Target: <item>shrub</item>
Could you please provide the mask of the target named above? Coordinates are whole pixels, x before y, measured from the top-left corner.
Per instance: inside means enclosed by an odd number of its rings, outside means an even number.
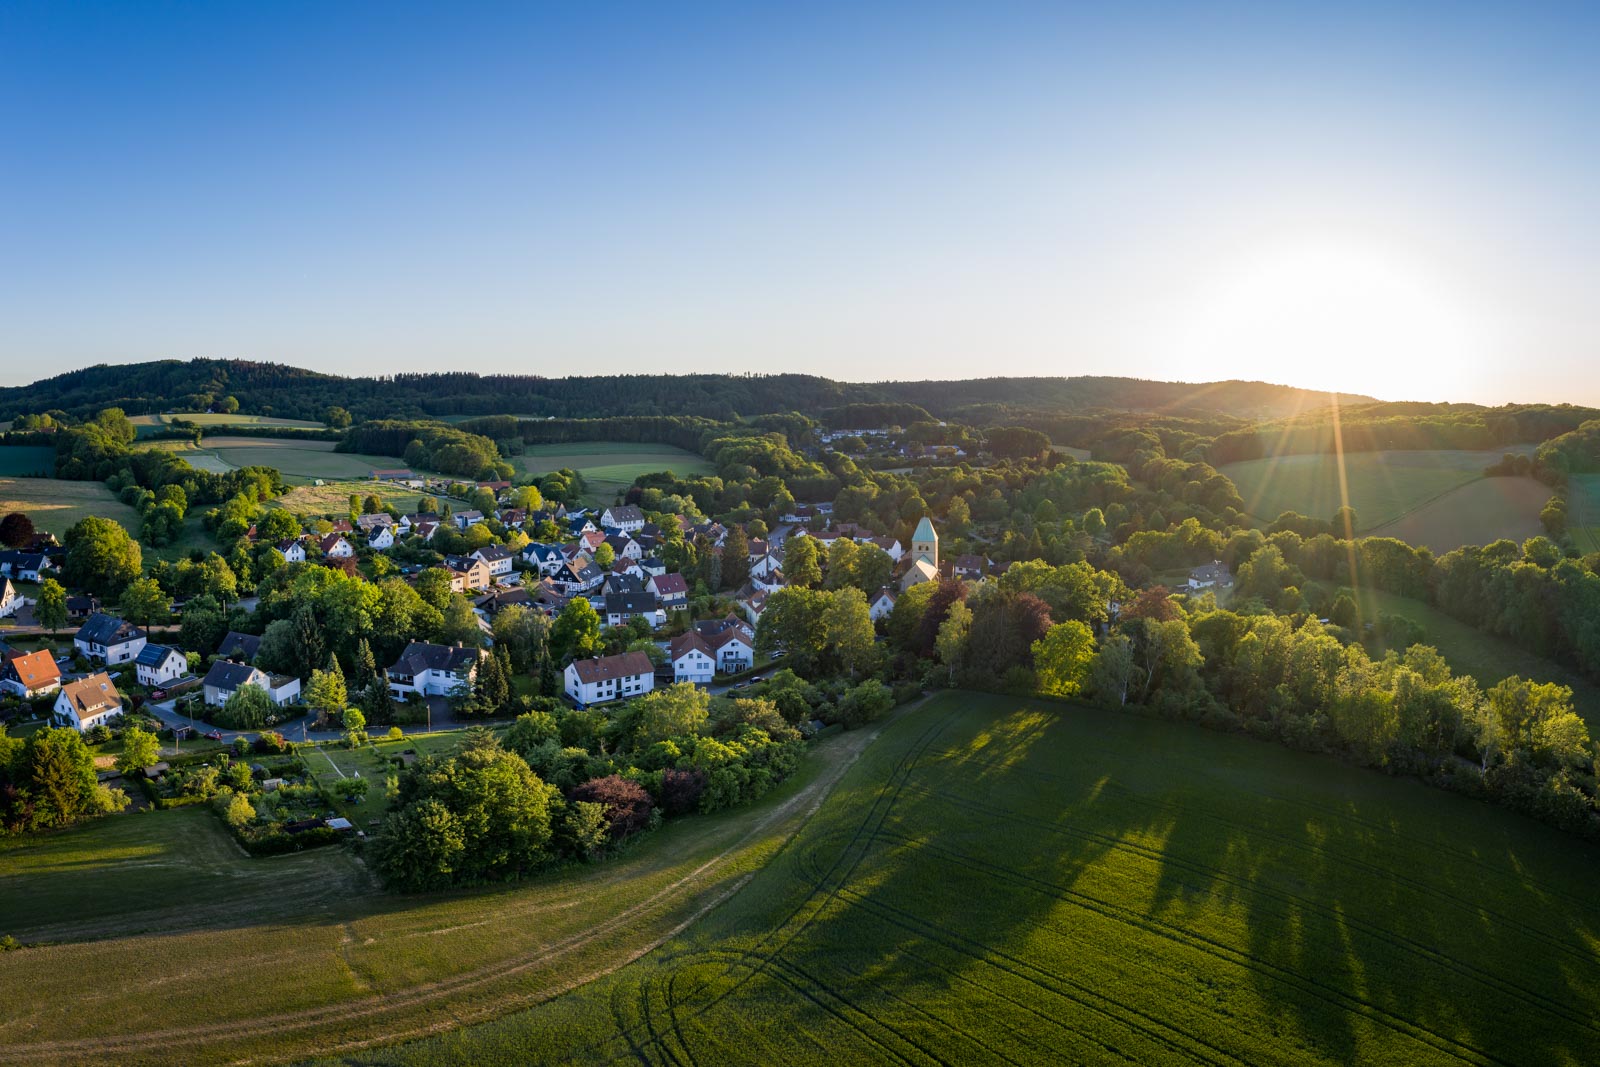
[[[603,805],[612,838],[619,840],[648,826],[653,805],[647,791],[637,783],[615,775],[605,777],[593,779],[574,788],[569,797],[572,801],[596,803]]]
[[[660,794],[662,807],[668,815],[676,816],[686,814],[697,809],[706,787],[706,775],[698,769],[681,770],[677,769],[667,769],[662,774]]]

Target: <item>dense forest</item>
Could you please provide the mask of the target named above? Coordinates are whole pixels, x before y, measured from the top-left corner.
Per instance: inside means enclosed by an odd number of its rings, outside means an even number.
[[[0,389],[0,420],[57,410],[80,419],[112,406],[133,415],[207,409],[231,396],[244,414],[320,420],[332,406],[348,410],[356,420],[507,414],[531,418],[589,418],[619,416],[692,416],[720,420],[796,410],[817,413],[842,428],[862,428],[861,419],[955,418],[981,425],[1020,424],[1026,417],[1098,410],[1193,414],[1220,413],[1249,418],[1276,418],[1328,405],[1331,396],[1263,383],[1235,382],[1184,384],[1109,377],[995,378],[967,381],[848,383],[802,374],[744,375],[625,375],[561,378],[453,373],[347,378],[269,363],[228,360],[168,361],[87,368],[23,386]]]

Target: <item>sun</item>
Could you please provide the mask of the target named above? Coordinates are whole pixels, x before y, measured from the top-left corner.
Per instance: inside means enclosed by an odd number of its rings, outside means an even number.
[[[1487,356],[1484,334],[1472,305],[1433,271],[1402,254],[1377,246],[1318,240],[1279,247],[1244,258],[1203,285],[1190,313],[1177,315],[1171,353],[1182,362],[1188,380],[1255,379],[1390,399],[1436,399],[1456,393],[1484,367]]]

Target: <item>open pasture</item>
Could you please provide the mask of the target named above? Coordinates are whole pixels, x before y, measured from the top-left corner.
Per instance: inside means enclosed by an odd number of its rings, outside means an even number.
[[[307,429],[323,429],[323,424],[318,422],[235,413],[180,412],[151,414],[131,416],[130,420],[141,435],[154,432],[178,420],[208,428],[229,427],[271,426]]]
[[[1572,475],[1569,480],[1568,521],[1569,534],[1580,552],[1587,554],[1600,551],[1600,474]]]
[[[1393,522],[1368,528],[1368,535],[1397,538],[1414,545],[1426,546],[1439,555],[1466,545],[1484,545],[1505,537],[1520,542],[1545,532],[1539,515],[1552,494],[1552,488],[1530,477],[1492,477],[1470,482],[1414,509]]]
[[[801,832],[734,898],[637,963],[544,1005],[490,1024],[337,1061],[423,1065],[495,1063],[970,1063],[1583,1064],[1600,1057],[1600,849],[1481,803],[1275,746],[1168,722],[996,696],[946,693],[891,725]]]
[[[336,442],[285,438],[260,438],[221,436],[206,436],[202,448],[230,467],[267,466],[277,468],[289,482],[340,479],[364,479],[375,469],[396,469],[405,467],[404,461],[396,457],[334,452]]]
[[[95,515],[115,519],[136,536],[141,526],[141,519],[136,511],[122,502],[102,483],[39,478],[0,477],[0,516],[15,511],[26,512],[37,527],[62,537],[68,528],[87,516]]]
[[[415,512],[422,493],[393,483],[376,482],[368,478],[326,481],[320,487],[309,483],[294,485],[285,493],[271,502],[271,506],[284,507],[298,514],[345,516],[348,511],[349,497],[354,494],[364,497],[371,494],[407,513]]]
[[[683,477],[715,473],[712,465],[699,455],[663,444],[615,442],[573,442],[569,443],[528,446],[524,454],[511,460],[518,473],[540,475],[568,467],[583,475],[588,484],[590,497],[597,502],[610,502],[640,475],[668,470]]]
[[[1360,533],[1388,524],[1450,491],[1482,478],[1482,471],[1501,457],[1503,451],[1460,451],[1438,450],[1350,453],[1343,456],[1343,472],[1351,506],[1356,509]],[[1333,454],[1300,454],[1230,463],[1218,469],[1233,481],[1245,503],[1245,511],[1266,523],[1287,510],[1320,519],[1329,519],[1343,503],[1340,457]],[[1530,451],[1522,447],[1504,451]]]

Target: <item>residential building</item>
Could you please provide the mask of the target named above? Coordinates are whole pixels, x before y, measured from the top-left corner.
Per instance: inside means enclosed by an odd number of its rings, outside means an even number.
[[[673,671],[674,682],[688,682],[696,684],[707,684],[714,679],[716,668],[715,656],[703,637],[691,630],[673,638],[669,646],[669,658]]]
[[[180,650],[172,646],[146,644],[135,659],[136,678],[139,684],[149,688],[163,687],[173,681],[184,676],[188,671],[187,656]]]
[[[102,613],[97,613],[90,616],[75,634],[74,643],[79,652],[90,659],[99,659],[110,665],[128,662],[136,658],[147,642],[146,632],[121,618]]]
[[[565,669],[565,692],[578,705],[588,705],[643,695],[654,688],[654,666],[643,651],[630,651],[619,655],[572,661]]]
[[[251,665],[224,660],[217,660],[211,666],[202,683],[205,704],[212,706],[221,706],[241,688],[246,685],[254,685],[264,690],[268,688],[269,677],[267,673]]]
[[[340,533],[330,533],[318,541],[319,547],[324,557],[329,558],[349,558],[355,555],[355,548]]]
[[[49,650],[42,649],[28,654],[9,649],[0,663],[0,690],[26,699],[53,691],[60,687],[61,677],[59,668]]]
[[[544,576],[553,575],[565,566],[566,560],[559,545],[531,543],[524,548],[522,553],[524,561]]]
[[[679,573],[652,575],[645,584],[646,589],[655,594],[665,609],[674,610],[686,607],[688,598],[688,586],[685,578]]]
[[[0,618],[8,617],[25,605],[26,601],[18,592],[15,586],[9,578],[0,577]]]
[[[605,596],[600,614],[607,625],[614,626],[624,625],[636,617],[644,618],[653,629],[664,624],[667,618],[655,594],[647,592],[633,593],[618,593]]]
[[[893,610],[897,597],[895,590],[889,587],[884,587],[877,592],[869,602],[869,616],[875,623],[887,617]]]
[[[123,716],[123,699],[107,673],[99,672],[61,686],[53,710],[53,717],[57,725],[84,732],[101,725],[108,725],[112,719]]]
[[[395,540],[395,527],[391,525],[383,525],[375,528],[368,537],[368,547],[375,550],[385,551],[393,547]]]
[[[1234,583],[1234,578],[1228,566],[1220,560],[1192,569],[1188,579],[1188,587],[1193,590],[1213,588],[1222,589],[1230,589]]]
[[[426,696],[447,696],[474,684],[478,664],[484,654],[481,649],[412,641],[403,651],[395,663],[387,669],[390,691],[398,698],[403,699],[414,693]]]
[[[602,525],[619,529],[629,534],[637,532],[643,528],[646,521],[642,510],[636,506],[615,506],[605,509],[602,513],[600,519]]]
[[[470,526],[483,522],[485,517],[480,510],[470,509],[456,513],[453,518],[458,529],[465,530]]]
[[[492,579],[512,573],[515,558],[514,553],[503,545],[495,544],[482,547],[473,552],[472,556],[486,565]]]
[[[493,582],[488,565],[476,557],[447,556],[443,566],[451,573],[452,591],[461,592],[486,588]]]
[[[964,554],[955,558],[952,562],[952,573],[954,577],[969,581],[976,581],[985,577],[988,573],[990,562],[986,557],[974,554]]]
[[[12,550],[0,551],[0,576],[26,581],[39,581],[45,572],[55,567],[49,556],[43,553]]]
[[[217,648],[217,654],[224,658],[247,663],[253,661],[258,651],[262,638],[259,636],[229,631]]]
[[[298,539],[289,539],[278,542],[275,549],[286,563],[305,562],[306,556],[303,543]]]

